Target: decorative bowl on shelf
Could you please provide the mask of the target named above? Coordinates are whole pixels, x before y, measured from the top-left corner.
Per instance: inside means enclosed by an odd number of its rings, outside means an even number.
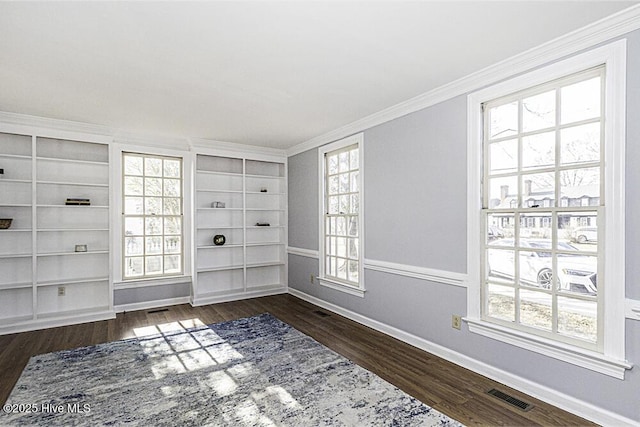
[[[10,228],[12,222],[12,218],[6,218],[4,219],[0,219],[0,229],[6,229]]]

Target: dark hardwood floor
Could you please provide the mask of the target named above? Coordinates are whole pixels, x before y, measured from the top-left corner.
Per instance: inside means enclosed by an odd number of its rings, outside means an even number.
[[[117,314],[117,319],[8,335],[0,336],[0,402],[5,403],[28,360],[33,355],[134,337],[134,328],[196,318],[207,324],[268,312],[391,383],[430,406],[467,425],[497,425],[520,426],[549,425],[592,425],[587,421],[390,337],[289,295],[274,296],[198,307],[182,305],[168,307],[168,311],[150,312],[146,310]],[[487,394],[492,387],[535,405],[530,411],[524,412]],[[331,315],[324,317],[318,310]]]

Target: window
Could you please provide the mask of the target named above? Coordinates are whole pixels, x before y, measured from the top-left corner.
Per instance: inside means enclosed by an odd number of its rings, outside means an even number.
[[[178,275],[183,273],[183,238],[182,159],[170,157],[154,156],[132,153],[123,153],[123,275],[125,280]]]
[[[362,216],[360,208],[362,204],[362,134],[327,145],[320,149],[321,191],[322,199],[321,203],[320,234],[321,247],[320,284],[362,296],[364,289],[362,278]]]
[[[621,41],[587,52],[473,93],[468,98],[469,115],[468,288],[468,323],[471,332],[477,333],[619,378],[631,367],[624,359],[624,218],[625,42]],[[590,225],[589,231],[582,228],[585,223]]]
[[[602,347],[602,334],[598,334],[602,320],[602,310],[598,310],[600,290],[606,285],[598,274],[598,266],[603,254],[596,239],[586,242],[576,242],[574,224],[581,223],[584,216],[601,217],[604,206],[583,203],[600,196],[603,169],[601,152],[603,123],[605,115],[603,109],[604,67],[600,67],[484,103],[484,202],[483,211],[487,230],[500,224],[503,217],[515,218],[516,227],[502,230],[505,239],[493,240],[487,235],[483,246],[482,319],[595,350]],[[581,201],[566,208],[557,207],[565,194],[570,200]],[[541,206],[538,200],[551,195],[549,207]],[[515,198],[516,204],[505,204],[505,198]],[[598,233],[606,233],[601,225]]]

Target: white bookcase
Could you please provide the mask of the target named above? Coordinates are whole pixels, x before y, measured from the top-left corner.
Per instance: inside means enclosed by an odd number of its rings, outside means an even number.
[[[113,310],[110,282],[109,237],[109,153],[107,144],[0,133],[0,168],[5,169],[0,181],[0,218],[13,218],[11,227],[0,232],[0,330],[44,320],[49,326],[57,319],[86,319],[104,317]],[[66,205],[66,198],[90,199],[90,206]],[[85,251],[76,250],[76,245],[87,246]]]
[[[286,289],[286,263],[285,253],[286,231],[286,168],[285,161],[259,160],[243,157],[229,157],[214,155],[198,154],[196,158],[195,201],[195,232],[196,250],[193,286],[193,305],[201,305],[219,301],[277,293]],[[222,245],[214,245],[213,240],[215,235],[224,235],[226,242]]]

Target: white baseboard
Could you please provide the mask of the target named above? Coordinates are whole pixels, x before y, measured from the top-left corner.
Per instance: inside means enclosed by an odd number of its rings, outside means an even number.
[[[525,393],[540,400],[584,418],[605,426],[640,426],[638,422],[557,391],[492,366],[394,327],[359,314],[300,291],[289,287],[288,291],[292,295],[318,306],[336,313],[364,325],[381,332],[463,367]]]
[[[115,311],[104,310],[93,313],[80,314],[63,316],[57,318],[53,317],[44,319],[30,320],[20,322],[0,327],[0,335],[24,332],[58,327],[107,320],[115,318]]]
[[[185,304],[190,303],[190,299],[189,295],[184,297],[181,297],[158,300],[148,301],[137,303],[124,304],[120,305],[114,306],[114,311],[118,313],[141,310],[144,310],[174,305]]]
[[[287,287],[280,287],[278,288],[248,292],[243,292],[231,294],[227,294],[206,296],[196,296],[191,303],[192,306],[199,306],[224,302],[235,301],[241,300],[281,294],[287,293]]]

